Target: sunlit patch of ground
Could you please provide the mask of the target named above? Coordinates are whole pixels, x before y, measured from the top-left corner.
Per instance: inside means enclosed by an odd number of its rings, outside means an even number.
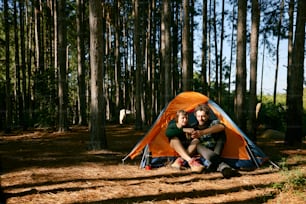
[[[2,158],[3,170],[1,177],[2,187],[7,197],[7,203],[31,203],[35,204],[56,203],[154,203],[160,204],[165,203],[238,203],[296,203],[294,204],[305,203],[305,187],[295,189],[288,180],[295,174],[306,175],[306,161],[304,149],[289,149],[280,144],[277,139],[272,140],[268,137],[259,138],[259,143],[268,155],[273,154],[271,158],[276,158],[277,164],[284,169],[279,171],[268,164],[254,171],[241,171],[241,176],[225,180],[220,173],[212,173],[194,174],[187,169],[181,171],[166,167],[150,170],[139,169],[139,158],[129,160],[123,165],[122,160],[145,133],[136,131],[130,126],[107,126],[107,137],[109,144],[109,149],[97,151],[88,151],[89,134],[86,128],[74,128],[69,132],[63,134],[44,131],[36,131],[20,133],[15,135],[0,135],[0,153]]]

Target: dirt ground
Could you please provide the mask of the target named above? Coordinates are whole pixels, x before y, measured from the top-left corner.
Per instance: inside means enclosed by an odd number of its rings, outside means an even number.
[[[8,204],[19,203],[47,204],[58,203],[90,203],[94,204],[103,203],[113,204],[118,203],[155,203],[159,204],[166,203],[182,203],[205,204],[218,203],[229,204],[264,203],[297,204],[306,202],[305,191],[305,185],[296,189],[289,184],[296,174],[306,175],[306,149],[289,149],[284,147],[278,135],[272,131],[260,137],[258,143],[262,150],[282,167],[282,171],[274,168],[268,163],[259,169],[252,171],[240,171],[241,176],[228,179],[224,179],[220,173],[209,173],[195,174],[187,170],[177,170],[166,167],[151,170],[139,169],[140,156],[133,160],[128,159],[123,165],[122,160],[143,136],[144,131],[135,131],[132,126],[107,125],[108,149],[99,151],[88,151],[89,133],[87,128],[74,127],[70,132],[61,133],[44,130],[39,130],[23,132],[18,132],[8,135],[0,132],[0,152],[2,163],[1,185],[6,196]],[[303,179],[296,179],[296,185]]]

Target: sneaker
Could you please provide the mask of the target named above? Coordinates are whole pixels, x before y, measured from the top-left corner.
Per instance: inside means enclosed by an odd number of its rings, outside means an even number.
[[[183,165],[184,161],[181,157],[178,157],[171,165],[172,168],[181,169]]]
[[[232,177],[236,176],[237,172],[233,169],[230,167],[224,167],[221,171],[222,174],[224,178],[228,179]]]
[[[199,173],[201,173],[204,169],[205,167],[193,158],[194,159],[191,159],[188,163],[190,167],[192,172]]]

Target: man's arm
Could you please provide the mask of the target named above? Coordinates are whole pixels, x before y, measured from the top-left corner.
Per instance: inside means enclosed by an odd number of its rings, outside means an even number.
[[[225,130],[225,126],[223,124],[219,123],[220,124],[216,124],[208,128],[201,130],[194,130],[192,133],[192,138],[198,138],[203,135],[211,134],[220,132]]]

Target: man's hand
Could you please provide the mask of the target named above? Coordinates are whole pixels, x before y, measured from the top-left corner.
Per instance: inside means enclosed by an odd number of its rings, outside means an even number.
[[[199,130],[193,130],[191,133],[191,137],[194,138],[199,138],[201,135]]]

